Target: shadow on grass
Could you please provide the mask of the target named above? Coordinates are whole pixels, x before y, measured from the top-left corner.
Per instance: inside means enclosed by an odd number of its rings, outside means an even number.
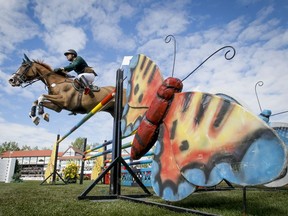
[[[242,189],[235,189],[237,190],[219,191],[202,191],[195,193],[191,195],[185,199],[177,202],[166,202],[162,200],[156,200],[159,202],[163,202],[168,203],[172,205],[190,209],[194,209],[215,214],[226,215],[240,215],[244,212],[243,203],[243,193]],[[288,211],[287,200],[287,191],[283,190],[275,191],[263,190],[259,190],[257,189],[252,191],[248,190],[246,196],[246,215],[259,215],[263,216],[280,215],[288,215]]]

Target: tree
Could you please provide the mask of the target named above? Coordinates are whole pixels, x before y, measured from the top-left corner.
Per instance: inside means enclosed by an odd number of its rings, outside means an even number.
[[[26,151],[31,150],[32,150],[30,146],[26,145],[23,145],[21,148],[21,150],[28,150]]]
[[[84,139],[86,138],[78,137],[75,141],[71,143],[71,146],[79,149],[79,150],[83,151],[84,143]],[[90,146],[88,145],[86,145],[86,150],[90,149]]]
[[[8,151],[19,151],[20,149],[17,142],[11,141],[9,142],[5,142],[1,144],[0,149],[0,153],[2,153]]]

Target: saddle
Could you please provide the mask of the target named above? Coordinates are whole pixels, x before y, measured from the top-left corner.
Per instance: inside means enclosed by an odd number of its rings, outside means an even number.
[[[72,79],[72,86],[73,86],[75,90],[79,92],[78,96],[78,100],[77,104],[78,104],[76,109],[67,115],[76,115],[78,113],[86,113],[86,110],[82,107],[81,102],[85,88],[81,81],[77,79]],[[93,98],[95,97],[93,93],[93,92],[97,92],[100,91],[101,88],[97,86],[93,85],[91,87],[90,85],[90,90],[89,95],[92,99]]]
[[[85,88],[81,81],[80,81],[77,79],[73,79],[73,86],[75,89],[77,91],[82,93],[83,92]],[[96,92],[100,91],[100,87],[98,86],[92,85],[91,84],[90,89],[92,92]]]

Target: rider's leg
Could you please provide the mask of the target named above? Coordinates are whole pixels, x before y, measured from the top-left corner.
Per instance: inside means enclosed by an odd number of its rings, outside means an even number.
[[[79,80],[83,83],[85,89],[84,94],[88,94],[93,86],[92,84],[95,78],[95,75],[91,73],[83,73],[78,76]]]

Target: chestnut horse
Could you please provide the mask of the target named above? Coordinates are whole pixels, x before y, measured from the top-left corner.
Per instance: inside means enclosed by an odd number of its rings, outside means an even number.
[[[84,114],[89,112],[109,94],[115,90],[115,87],[111,86],[100,87],[98,90],[89,95],[85,95],[80,83],[63,73],[64,74],[55,73],[50,66],[40,61],[33,60],[32,62],[24,53],[24,58],[22,63],[18,70],[12,76],[9,80],[10,86],[16,87],[20,86],[25,87],[39,80],[45,84],[48,90],[48,94],[41,95],[33,104],[31,109],[30,116],[35,124],[37,125],[40,119],[36,115],[36,109],[38,106],[38,114],[43,116],[46,121],[49,121],[49,115],[44,112],[44,107],[48,108],[57,112],[61,112],[62,109],[68,110],[73,114]],[[100,110],[110,113],[114,118],[114,104],[115,100],[113,99]],[[125,103],[125,95],[123,97],[123,106]],[[123,93],[125,94],[125,89]]]

